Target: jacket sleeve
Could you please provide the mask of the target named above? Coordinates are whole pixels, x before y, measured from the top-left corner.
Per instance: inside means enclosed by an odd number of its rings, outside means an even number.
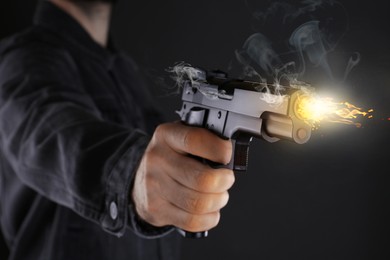
[[[89,96],[83,91],[75,65],[69,55],[64,51],[53,47],[43,48],[38,43],[20,48],[13,49],[3,53],[0,57],[0,136],[1,148],[21,181],[42,195],[59,204],[68,207],[83,217],[100,225],[105,231],[119,236],[123,235],[127,226],[132,226],[129,209],[130,201],[129,197],[132,178],[150,138],[141,131],[105,121]]]

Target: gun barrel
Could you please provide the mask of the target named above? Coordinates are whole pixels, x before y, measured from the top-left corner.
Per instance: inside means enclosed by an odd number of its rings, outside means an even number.
[[[301,127],[294,129],[294,125],[292,120],[288,117],[280,114],[269,113],[265,113],[262,117],[263,121],[263,130],[268,137],[283,139],[294,141],[298,143],[305,143],[310,137],[310,128],[306,127]]]
[[[264,113],[262,117],[263,121],[263,129],[267,135],[267,136],[272,137],[276,137],[276,138],[293,140],[293,125],[292,120],[288,117],[280,114],[272,113]]]

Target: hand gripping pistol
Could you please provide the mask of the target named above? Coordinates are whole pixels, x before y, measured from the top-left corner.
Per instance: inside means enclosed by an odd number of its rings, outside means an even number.
[[[182,89],[182,108],[178,113],[184,123],[188,125],[207,128],[223,138],[231,139],[233,144],[233,154],[229,165],[216,165],[209,161],[211,167],[222,167],[231,169],[238,173],[247,171],[249,145],[253,137],[261,138],[269,142],[275,142],[281,139],[292,141],[299,144],[305,143],[310,139],[312,127],[300,117],[297,111],[300,98],[307,95],[307,91],[303,91],[296,87],[283,87],[282,93],[273,94],[274,85],[235,79],[229,79],[225,73],[218,71],[210,72],[199,69],[192,68],[191,76],[186,76],[180,82]],[[179,233],[186,237],[195,238],[207,237],[209,231],[199,232],[189,232],[179,229]],[[278,100],[278,103],[270,102],[270,100]]]

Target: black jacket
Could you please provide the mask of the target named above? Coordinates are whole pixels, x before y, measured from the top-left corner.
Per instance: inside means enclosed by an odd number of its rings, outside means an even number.
[[[10,259],[114,259],[177,259],[179,252],[178,236],[171,227],[155,228],[137,220],[129,195],[132,179],[140,159],[155,127],[160,121],[137,67],[130,58],[112,48],[104,49],[94,42],[78,23],[64,12],[47,1],[43,1],[38,8],[33,27],[2,42],[0,46],[0,215],[2,233],[10,250]]]

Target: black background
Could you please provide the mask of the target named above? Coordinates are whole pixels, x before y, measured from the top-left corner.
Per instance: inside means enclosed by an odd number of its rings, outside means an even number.
[[[318,84],[318,91],[329,91],[340,94],[341,98],[365,107],[375,109],[374,118],[370,120],[363,120],[363,127],[327,124],[315,131],[309,143],[302,145],[280,142],[272,144],[256,140],[251,145],[249,172],[237,176],[229,204],[222,212],[222,218],[219,226],[211,231],[209,238],[202,240],[185,240],[183,244],[183,259],[390,259],[389,245],[390,189],[389,155],[390,103],[390,36],[387,28],[390,23],[387,1],[348,1],[342,2],[349,25],[332,55],[334,61],[335,75],[343,65],[345,57],[356,51],[361,54],[361,61],[352,71],[342,87],[322,86],[326,78],[317,70],[308,71],[305,77],[314,85]],[[116,9],[113,24],[113,35],[118,45],[132,56],[146,72],[159,105],[169,120],[178,120],[174,111],[180,108],[180,95],[162,96],[173,83],[165,70],[180,61],[207,68],[227,70],[234,59],[234,51],[240,48],[245,40],[258,29],[253,23],[251,6],[242,1],[155,1],[151,0],[137,1],[121,0]],[[0,4],[0,39],[30,25],[36,1],[15,0]],[[278,24],[269,24],[262,32],[268,35],[276,35],[287,40],[289,35],[284,36]],[[265,8],[270,1],[257,1],[257,8]],[[240,73],[236,67],[230,71],[232,78]],[[327,14],[332,17],[334,9]]]

